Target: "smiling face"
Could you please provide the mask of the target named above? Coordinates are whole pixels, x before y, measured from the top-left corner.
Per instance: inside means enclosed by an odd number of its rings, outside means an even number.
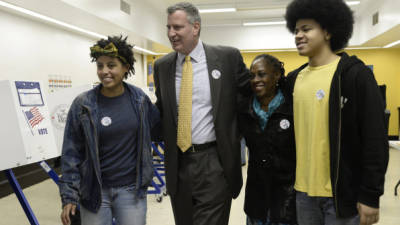
[[[96,60],[97,70],[97,74],[102,85],[102,93],[107,96],[114,96],[119,94],[123,92],[123,81],[125,73],[127,73],[128,69],[126,65],[122,64],[118,58],[106,56],[101,56]]]
[[[200,22],[194,22],[194,24],[190,24],[188,20],[186,12],[178,10],[168,16],[167,28],[168,30],[168,37],[170,41],[171,45],[174,50],[183,54],[187,55],[194,49],[198,42],[199,36],[200,26]]]
[[[264,59],[261,58],[254,61],[253,62],[250,69],[251,78],[250,82],[253,91],[259,99],[265,97],[274,96],[276,92],[276,85],[279,80],[281,76],[279,72],[275,70],[272,66],[267,63]]]
[[[296,24],[295,32],[295,43],[297,48],[300,55],[305,56],[312,57],[318,55],[323,49],[330,48],[330,34],[326,30],[322,29],[320,25],[313,19],[299,19]]]

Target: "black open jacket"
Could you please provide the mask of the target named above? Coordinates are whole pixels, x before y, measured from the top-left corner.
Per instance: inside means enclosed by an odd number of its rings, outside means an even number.
[[[249,151],[249,159],[247,177],[244,209],[247,215],[252,218],[263,220],[269,216],[271,222],[275,222],[296,224],[295,192],[293,188],[295,178],[296,156],[293,123],[292,104],[289,98],[284,91],[285,102],[280,105],[270,117],[264,130],[262,130],[259,124],[259,120],[252,107],[253,98],[241,99],[239,106],[239,126]]]
[[[379,208],[379,199],[384,191],[384,181],[388,160],[388,142],[384,117],[384,103],[372,71],[360,60],[355,56],[350,57],[345,53],[340,53],[341,58],[333,77],[330,89],[329,106],[329,126],[331,182],[336,211],[338,217],[349,217],[357,214],[356,202],[359,202],[374,208]],[[287,80],[290,93],[293,93],[295,83],[298,73],[308,65],[306,64],[288,74]]]

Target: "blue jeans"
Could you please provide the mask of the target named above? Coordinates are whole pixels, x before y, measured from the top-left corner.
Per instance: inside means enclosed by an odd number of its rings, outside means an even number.
[[[309,197],[306,193],[302,192],[296,192],[296,201],[297,219],[299,225],[359,225],[360,220],[358,215],[348,218],[336,218],[336,211],[334,207],[334,202],[332,197]]]
[[[102,192],[102,202],[99,211],[96,213],[89,211],[83,207],[80,208],[82,225],[112,225],[112,218],[115,218],[116,222],[116,225],[145,225],[146,221],[147,199],[145,194],[139,198],[136,194],[135,188],[134,184],[129,186],[110,188],[103,187]]]

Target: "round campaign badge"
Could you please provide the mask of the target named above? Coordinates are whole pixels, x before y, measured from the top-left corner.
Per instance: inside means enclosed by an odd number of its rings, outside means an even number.
[[[290,122],[286,119],[284,119],[280,121],[280,127],[285,130],[289,128],[290,126]]]
[[[112,121],[110,117],[106,116],[101,119],[101,123],[103,126],[107,126],[111,125]]]
[[[324,98],[325,94],[324,90],[321,89],[316,92],[316,96],[318,100],[322,100]]]
[[[211,74],[214,79],[219,79],[221,75],[221,72],[219,70],[215,69],[214,69]]]

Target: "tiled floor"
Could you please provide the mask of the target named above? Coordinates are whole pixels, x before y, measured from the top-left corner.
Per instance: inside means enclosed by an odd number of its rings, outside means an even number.
[[[47,180],[24,190],[24,192],[38,220],[41,225],[61,225],[59,217],[61,210],[60,200],[57,187],[51,180]],[[394,196],[394,188],[397,182],[400,178],[400,151],[391,149],[390,152],[390,158],[388,170],[386,177],[385,194],[381,199],[381,213],[379,225],[400,225],[400,196]],[[0,199],[0,225],[30,225],[14,194]],[[158,224],[161,225],[172,225],[174,224],[171,206],[168,197],[164,197],[161,203],[157,203],[155,195],[148,195],[148,207],[147,224],[152,225]],[[233,201],[229,225],[245,225],[245,215],[243,212],[243,199],[244,195],[243,190],[238,199]],[[246,174],[246,167],[243,167],[243,174]]]

